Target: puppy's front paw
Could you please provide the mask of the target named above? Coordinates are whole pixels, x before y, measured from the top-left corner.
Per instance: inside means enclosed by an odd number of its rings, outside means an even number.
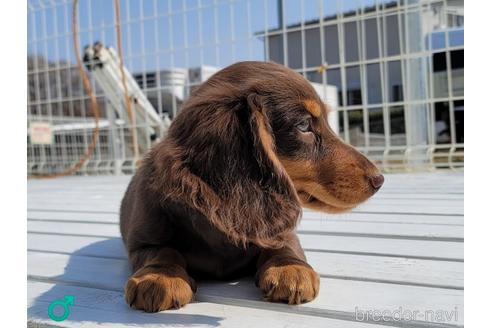
[[[173,308],[179,308],[185,305],[191,301],[196,288],[194,280],[186,273],[185,269],[177,265],[150,265],[142,268],[135,272],[133,276],[128,279],[125,290],[125,298],[127,303],[133,308],[142,310],[146,312],[156,312]]]
[[[257,284],[263,292],[266,300],[273,302],[286,302],[289,304],[299,304],[311,301],[317,296],[319,289],[319,275],[313,269],[306,265],[300,264],[287,264],[283,265],[271,265],[259,274]]]

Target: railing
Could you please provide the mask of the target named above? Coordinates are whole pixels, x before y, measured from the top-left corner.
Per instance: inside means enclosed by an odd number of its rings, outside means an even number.
[[[229,0],[219,1],[173,2],[149,0],[137,1],[122,0],[122,28],[124,43],[125,63],[159,117],[173,119],[192,90],[219,69],[239,60],[273,60],[289,66],[317,85],[336,87],[338,100],[331,104],[337,116],[330,123],[343,139],[365,153],[385,171],[409,171],[446,169],[459,170],[464,167],[464,147],[463,32],[464,17],[458,1],[431,0],[411,1],[375,1],[375,6],[354,5],[352,1],[289,1],[295,8],[286,7],[286,1]],[[70,26],[71,2],[67,0],[28,0],[28,127],[33,128],[35,135],[27,134],[28,175],[58,172],[76,162],[91,142],[93,121],[74,61],[71,36],[67,30]],[[113,105],[93,78],[93,84],[101,111],[101,132],[93,158],[82,167],[79,174],[117,174],[134,172],[138,159],[133,156],[130,127],[116,115]],[[115,47],[114,24],[111,1],[80,0],[80,38],[82,46],[97,41]],[[139,141],[145,152],[163,133]],[[51,130],[51,137],[39,140],[47,130]],[[136,127],[143,130],[148,127],[144,121]],[[45,123],[36,129],[36,122]]]

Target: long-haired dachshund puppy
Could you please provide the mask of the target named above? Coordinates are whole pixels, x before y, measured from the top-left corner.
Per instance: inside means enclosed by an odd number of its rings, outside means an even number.
[[[375,193],[383,185],[384,178],[369,160],[334,134],[327,124],[327,109],[311,85],[299,74],[279,64],[260,62],[241,62],[221,70],[200,86],[189,99],[173,122],[165,139],[154,146],[146,156],[129,185],[121,205],[120,227],[133,271],[125,290],[126,301],[134,308],[152,312],[181,307],[191,301],[197,286],[192,277],[226,279],[255,275],[256,283],[268,300],[297,304],[313,300],[319,292],[319,276],[308,263],[295,232],[302,206],[316,210],[334,213],[349,210]]]

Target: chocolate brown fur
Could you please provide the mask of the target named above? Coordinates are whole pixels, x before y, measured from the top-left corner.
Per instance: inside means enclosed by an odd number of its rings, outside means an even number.
[[[280,65],[260,62],[243,62],[228,67],[217,73],[195,91],[171,125],[168,135],[147,154],[129,186],[121,205],[120,229],[135,273],[127,284],[126,299],[131,306],[151,312],[182,306],[191,300],[188,293],[195,288],[192,276],[224,279],[256,274],[257,283],[269,300],[296,304],[314,299],[318,292],[320,278],[307,263],[294,230],[301,214],[301,205],[320,210],[335,212],[346,210],[365,200],[378,189],[371,187],[370,178],[379,172],[365,157],[338,139],[327,125],[327,110],[312,87],[302,76]],[[311,130],[306,131],[299,126],[307,121]]]

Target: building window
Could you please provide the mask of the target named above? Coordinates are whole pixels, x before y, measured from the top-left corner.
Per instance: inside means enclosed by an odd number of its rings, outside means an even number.
[[[399,28],[398,19],[397,15],[391,15],[386,17],[386,52],[387,56],[392,56],[400,54],[400,45]]]
[[[456,50],[450,52],[451,64],[451,72],[452,80],[453,96],[464,96],[464,50]]]
[[[359,66],[346,67],[346,80],[347,86],[346,88],[347,106],[358,105],[362,104],[361,90],[360,71]]]
[[[431,48],[434,50],[441,49],[445,48],[445,32],[433,32],[431,35]]]
[[[449,115],[449,102],[438,102],[434,104],[435,126],[435,139],[437,144],[446,144],[451,142],[450,118]]]
[[[150,73],[145,74],[146,80],[146,88],[151,88],[156,87],[156,73],[154,72]]]
[[[371,108],[368,110],[369,116],[369,144],[372,146],[385,146],[384,123],[383,112],[382,108]]]
[[[380,71],[380,63],[374,64],[368,64],[366,67],[366,71],[367,83],[366,81],[367,89],[368,104],[378,104],[382,102],[381,78]]]
[[[401,68],[401,63],[398,59],[398,61],[394,61],[388,62],[388,98],[390,102],[394,102],[403,101],[403,88]]]
[[[434,93],[434,98],[442,98],[448,96],[448,80],[447,69],[446,52],[441,52],[432,54],[433,72],[432,76]]]
[[[288,66],[293,69],[297,69],[302,68],[302,55],[303,57],[302,50],[302,39],[300,30],[295,32],[291,32],[287,34],[288,46]]]
[[[390,132],[391,136],[390,141],[391,145],[396,146],[406,145],[405,123],[404,108],[403,106],[395,106],[389,108],[390,116]]]
[[[322,63],[321,55],[320,32],[319,28],[314,28],[305,30],[305,35],[306,63],[307,67],[319,67]]]
[[[337,87],[339,106],[343,106],[342,88],[341,81],[340,69],[336,68],[338,69],[328,69],[326,72],[326,80],[327,84],[332,85]]]
[[[324,35],[325,59],[328,64],[337,64],[340,62],[339,55],[339,46],[338,29],[337,25],[324,26]]]
[[[269,60],[276,62],[280,64],[284,64],[283,47],[283,36],[281,35],[275,35],[273,36],[269,36]]]
[[[356,22],[350,22],[344,24],[344,30],[345,44],[344,42],[345,50],[345,61],[348,62],[359,61],[359,42],[357,32],[357,26]]]
[[[460,46],[464,46],[464,29],[461,29],[457,30],[449,31],[449,45],[452,47]]]
[[[453,102],[454,108],[455,129],[456,137],[456,143],[464,143],[464,100],[458,100]]]
[[[379,43],[377,23],[376,17],[371,19],[364,20],[365,26],[365,35],[366,59],[373,59],[379,57]]]

